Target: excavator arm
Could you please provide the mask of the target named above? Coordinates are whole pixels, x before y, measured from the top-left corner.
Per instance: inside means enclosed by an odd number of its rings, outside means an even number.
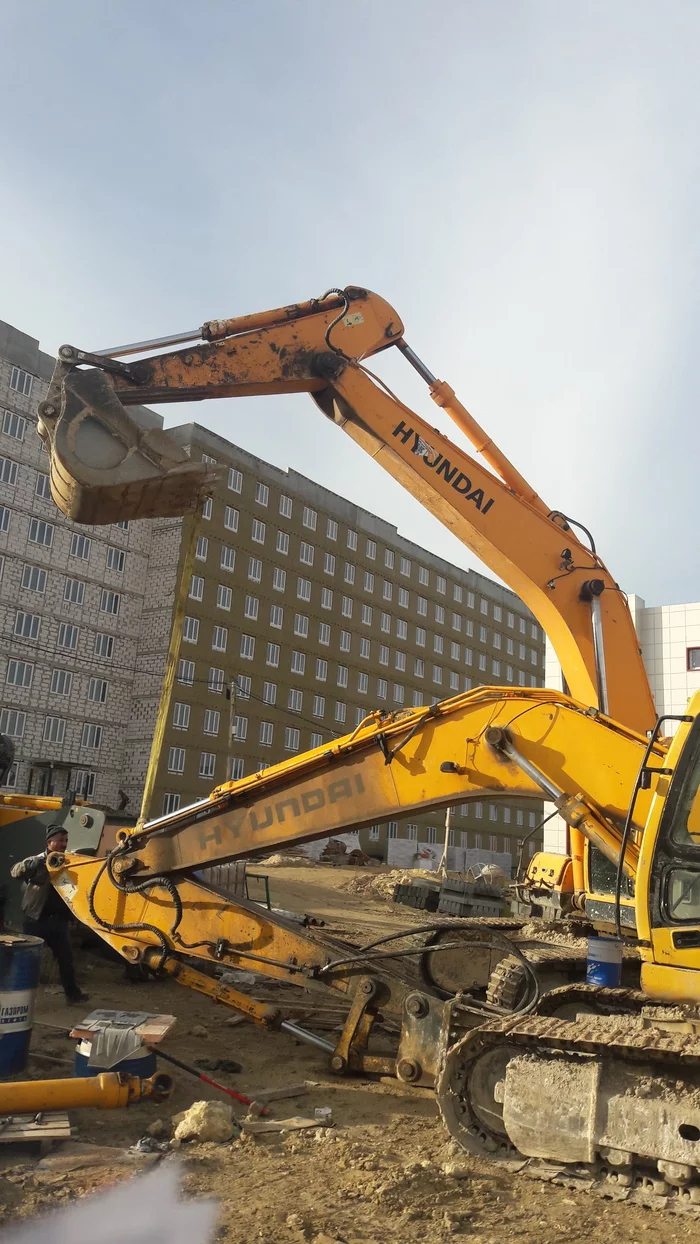
[[[550,637],[572,696],[641,732],[651,729],[656,716],[633,622],[623,594],[596,552],[593,540],[578,539],[571,519],[546,505],[445,384],[435,378],[404,340],[401,318],[387,302],[365,289],[329,290],[322,298],[255,315],[208,323],[192,332],[91,354],[71,346],[62,347],[49,393],[39,409],[41,434],[50,448],[52,493],[59,508],[77,522],[96,523],[185,513],[196,508],[216,484],[216,468],[193,462],[163,431],[144,430],[126,409],[134,405],[210,398],[309,392],[321,411],[378,462],[523,599]],[[367,368],[365,360],[392,346],[400,351],[428,384],[431,398],[448,413],[482,457],[478,462],[408,408]],[[168,348],[147,357],[138,357],[156,345]]]
[[[337,1046],[328,1047],[334,1069],[395,1072],[408,1080],[433,1081],[443,1015],[441,1000],[430,992],[420,993],[387,948],[358,950],[205,884],[195,870],[360,826],[395,815],[447,806],[486,790],[493,794],[547,795],[556,801],[562,815],[615,863],[624,849],[624,871],[636,877],[643,824],[664,773],[665,749],[561,695],[551,692],[483,688],[430,707],[386,716],[375,713],[345,738],[213,791],[206,800],[122,836],[116,851],[105,859],[53,855],[47,860],[53,882],[74,913],[127,959],[168,972],[183,983],[242,1010],[261,1026],[286,1028],[305,1039],[309,1037],[271,1008],[214,980],[213,967],[249,968],[296,985],[312,980],[347,995],[352,1006]],[[369,1035],[380,1008],[398,1020],[401,1031],[397,1055],[381,1060],[368,1052]],[[623,848],[629,794],[646,754],[649,766],[662,770],[639,795]],[[191,966],[191,958],[203,961],[202,972]]]

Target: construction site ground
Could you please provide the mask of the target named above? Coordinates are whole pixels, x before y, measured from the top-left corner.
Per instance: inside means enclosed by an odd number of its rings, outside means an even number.
[[[461,1236],[486,1243],[564,1241],[568,1244],[656,1244],[700,1238],[700,1223],[513,1176],[455,1151],[442,1126],[431,1090],[410,1089],[390,1080],[339,1079],[328,1072],[326,1055],[281,1033],[264,1034],[246,1022],[231,1026],[232,1012],[168,980],[129,984],[120,965],[82,953],[78,969],[92,1007],[173,1013],[178,1020],[164,1047],[183,1060],[230,1058],[243,1064],[240,1074],[214,1076],[242,1093],[313,1081],[306,1095],[272,1104],[275,1119],[312,1115],[317,1107],[331,1107],[334,1127],[239,1139],[223,1144],[191,1142],[160,1156],[124,1157],[122,1152],[135,1144],[158,1118],[170,1128],[170,1117],[200,1099],[223,1099],[219,1092],[162,1062],[161,1069],[173,1073],[175,1089],[167,1104],[145,1102],[120,1111],[80,1110],[70,1112],[78,1146],[56,1143],[47,1160],[28,1147],[0,1145],[0,1222],[1,1226],[62,1206],[119,1180],[137,1177],[140,1170],[157,1160],[180,1163],[184,1196],[213,1196],[219,1203],[218,1240],[238,1244],[249,1242],[409,1244]],[[269,869],[273,905],[325,919],[330,932],[359,943],[422,921],[423,914],[395,906],[385,898],[353,892],[345,887],[367,884],[369,870],[318,866]],[[29,1074],[33,1079],[71,1075],[75,1044],[64,1032],[82,1016],[81,1008],[65,1007],[60,989],[53,984],[40,989]],[[327,992],[301,996],[305,1005],[327,1007],[318,1022],[332,1035],[334,1001]],[[300,1002],[296,991],[283,986],[283,1000]],[[456,1163],[459,1177],[444,1172]]]

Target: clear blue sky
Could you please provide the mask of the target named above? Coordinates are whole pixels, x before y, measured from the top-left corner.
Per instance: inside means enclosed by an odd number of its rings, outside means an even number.
[[[329,285],[364,284],[386,296],[400,310],[410,344],[462,398],[548,502],[587,523],[621,585],[655,603],[698,600],[698,260],[700,7],[694,2],[515,0],[211,0],[202,6],[179,1],[5,0],[0,13],[3,190],[0,199],[0,317],[37,337],[49,352],[66,340],[90,350],[318,295]],[[479,565],[417,503],[317,414],[309,400],[299,396],[162,408],[168,422],[195,419],[281,466],[291,466],[396,523],[403,534],[464,565]],[[418,380],[389,362],[387,376],[436,424],[447,427]]]

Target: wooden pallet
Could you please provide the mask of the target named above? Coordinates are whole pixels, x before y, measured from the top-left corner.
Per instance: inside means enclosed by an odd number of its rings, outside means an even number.
[[[42,1112],[38,1114],[17,1114],[0,1118],[0,1143],[27,1141],[44,1142],[71,1138],[71,1126],[67,1112]]]

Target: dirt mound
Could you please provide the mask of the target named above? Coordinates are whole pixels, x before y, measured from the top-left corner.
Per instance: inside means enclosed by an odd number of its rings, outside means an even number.
[[[316,861],[302,855],[291,855],[275,854],[262,860],[261,863],[266,867],[310,867],[316,865]]]
[[[424,870],[397,869],[384,872],[363,873],[350,879],[343,888],[353,893],[360,894],[366,897],[387,900],[392,899],[395,887],[400,884],[408,884],[415,880],[426,879],[434,881],[440,881],[435,872]]]

